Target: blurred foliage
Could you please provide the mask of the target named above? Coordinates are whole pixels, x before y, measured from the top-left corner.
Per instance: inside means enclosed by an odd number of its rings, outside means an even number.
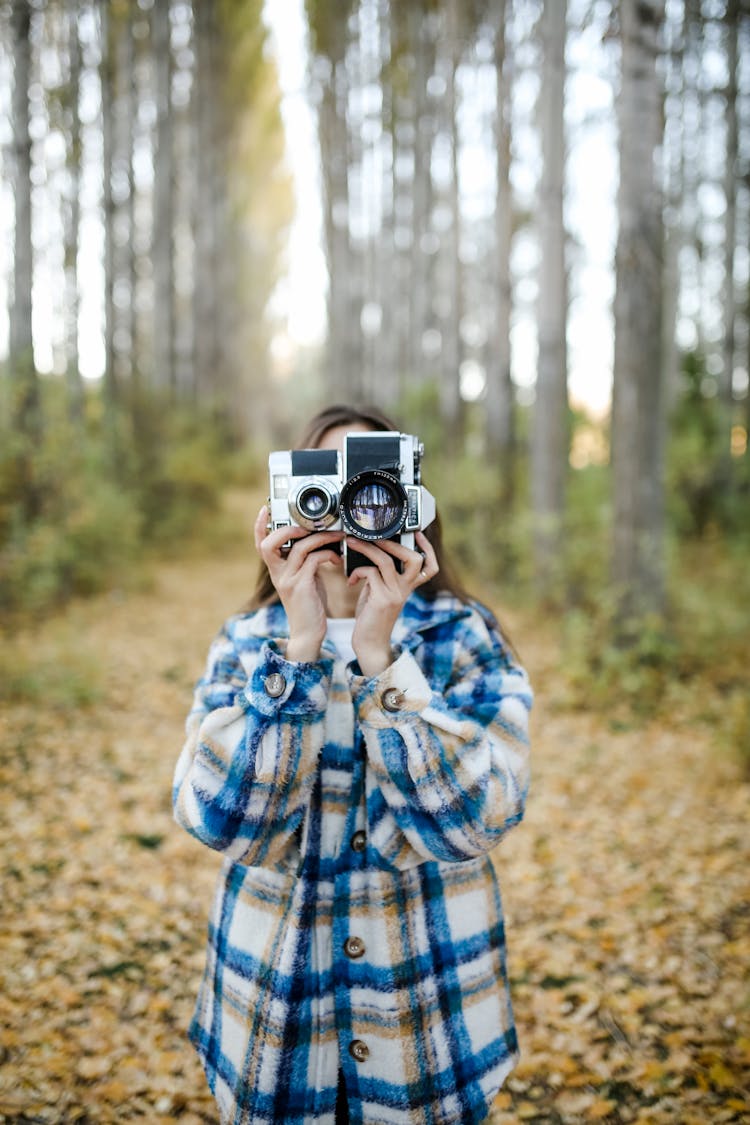
[[[710,724],[750,769],[750,703],[746,688],[747,637],[750,633],[750,522],[747,518],[747,455],[731,460],[733,488],[722,487],[714,399],[702,393],[698,368],[676,410],[668,464],[669,539],[668,558],[670,600],[667,616],[634,624],[620,618],[610,585],[611,491],[606,425],[574,414],[573,437],[585,430],[592,458],[577,458],[567,483],[567,510],[560,564],[543,590],[535,586],[524,451],[529,411],[518,408],[515,504],[509,504],[497,458],[485,454],[482,403],[465,403],[465,446],[460,455],[448,452],[442,439],[434,386],[416,385],[393,412],[399,424],[425,442],[424,483],[437,496],[448,552],[468,587],[506,613],[521,609],[525,620],[553,629],[560,640],[567,707],[599,710],[620,724],[677,711]],[[0,432],[0,614],[7,620],[24,620],[60,606],[69,597],[139,582],[144,558],[151,551],[181,554],[195,543],[248,548],[251,524],[267,485],[267,438],[239,446],[229,432],[230,422],[215,411],[173,406],[149,391],[122,405],[108,443],[99,436],[104,430],[100,395],[89,392],[82,429],[69,420],[59,385],[43,381],[44,439],[32,449],[12,432]],[[34,697],[29,671],[19,666],[12,676],[5,668],[6,692]],[[75,668],[69,685],[59,685],[60,697],[77,698]],[[27,494],[37,507],[30,514],[22,499]]]
[[[666,617],[634,622],[621,619],[610,584],[611,519],[611,477],[606,455],[609,437],[606,425],[574,413],[572,420],[573,437],[585,430],[592,457],[570,470],[561,562],[542,591],[534,584],[530,519],[524,458],[516,467],[518,500],[512,510],[502,504],[504,494],[495,459],[483,454],[482,404],[466,404],[467,451],[460,457],[432,452],[443,448],[432,388],[421,386],[400,403],[398,418],[426,442],[425,483],[437,495],[448,547],[468,585],[503,610],[523,609],[525,620],[538,620],[540,629],[552,627],[560,638],[567,706],[606,712],[612,722],[625,725],[653,716],[679,712],[710,724],[721,742],[739,756],[750,774],[750,699],[747,692],[747,639],[750,634],[750,520],[748,516],[748,455],[731,459],[731,486],[719,446],[718,403],[706,392],[705,373],[693,355],[685,360],[685,390],[676,407],[670,431],[667,474],[669,607]],[[518,409],[518,430],[521,450],[528,427],[528,411]]]
[[[684,356],[680,394],[670,420],[667,492],[673,524],[678,534],[701,538],[717,528],[735,534],[746,528],[750,511],[750,460],[747,456],[730,459],[728,450],[723,449],[722,411],[715,378],[708,373],[704,356],[699,352],[690,352]]]
[[[217,507],[223,480],[222,466],[228,455],[222,422],[194,408],[171,406],[154,392],[143,392],[118,410],[108,423],[101,422],[102,400],[97,391],[89,392],[84,419],[77,423],[69,417],[63,388],[53,379],[42,382],[43,429],[36,442],[6,425],[0,425],[0,615],[6,622],[45,614],[74,596],[87,595],[133,581],[137,563],[148,546],[177,547],[194,534]]]

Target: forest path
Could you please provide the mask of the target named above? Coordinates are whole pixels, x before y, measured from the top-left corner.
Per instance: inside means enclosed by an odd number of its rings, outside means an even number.
[[[215,1123],[212,1101],[185,1035],[202,965],[205,923],[219,860],[172,825],[169,788],[194,680],[200,675],[208,644],[225,617],[242,605],[252,584],[255,563],[234,545],[213,556],[161,564],[147,591],[84,601],[17,642],[19,654],[34,652],[45,684],[39,701],[3,707],[0,764],[4,907],[0,929],[0,1122],[114,1123],[139,1119],[150,1125]],[[509,960],[524,1059],[498,1100],[491,1121],[652,1123],[750,1121],[750,893],[750,789],[727,754],[717,751],[709,730],[678,723],[627,727],[598,716],[565,711],[553,634],[497,606],[517,640],[537,694],[533,725],[533,787],[526,821],[496,852],[508,919]],[[56,703],[61,679],[85,697],[93,683],[94,699],[78,707]]]

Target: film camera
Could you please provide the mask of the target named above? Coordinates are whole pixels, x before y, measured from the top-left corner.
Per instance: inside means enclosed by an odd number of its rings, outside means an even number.
[[[435,518],[435,499],[421,484],[421,463],[424,447],[415,435],[389,432],[354,432],[346,434],[343,451],[316,449],[279,451],[269,454],[270,498],[269,530],[296,525],[312,531],[343,530],[353,537],[370,541],[393,539],[413,550],[415,532],[428,526]],[[369,558],[342,546],[347,576],[358,566],[371,565]]]

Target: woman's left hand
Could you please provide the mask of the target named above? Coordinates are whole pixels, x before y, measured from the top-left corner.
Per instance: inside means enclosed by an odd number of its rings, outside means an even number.
[[[364,584],[356,607],[352,645],[364,676],[377,676],[392,663],[391,632],[406,600],[414,590],[434,577],[439,569],[433,547],[422,532],[416,532],[415,540],[419,550],[411,550],[394,541],[381,540],[376,543],[351,537],[346,538],[348,547],[367,557],[374,565],[357,567],[348,578],[348,585]],[[397,560],[402,564],[401,572],[397,568]]]

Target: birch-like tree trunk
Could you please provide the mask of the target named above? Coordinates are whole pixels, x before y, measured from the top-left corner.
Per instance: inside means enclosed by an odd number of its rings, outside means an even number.
[[[175,333],[173,246],[173,151],[171,95],[172,63],[170,21],[171,0],[160,0],[153,7],[153,55],[155,71],[156,121],[156,140],[154,158],[154,230],[152,247],[154,282],[154,381],[156,386],[167,390],[172,395],[175,390],[175,370],[174,341]]]
[[[78,25],[78,0],[66,0],[66,17],[68,44],[68,102],[70,110],[70,128],[67,158],[68,179],[65,205],[64,240],[65,312],[66,323],[65,340],[66,375],[69,413],[74,422],[80,422],[83,412],[83,390],[79,364],[78,333],[79,303],[79,291],[77,261],[78,257],[80,218],[80,176],[81,146],[79,104],[81,56]]]
[[[494,59],[496,75],[496,95],[495,130],[496,160],[495,243],[492,267],[494,302],[488,342],[486,412],[486,436],[488,453],[498,464],[501,475],[501,493],[506,509],[512,505],[514,493],[514,446],[515,442],[513,388],[511,377],[511,346],[510,342],[512,291],[510,260],[513,224],[513,207],[510,177],[511,165],[511,99],[510,62],[506,49],[508,29],[512,8],[512,0],[497,0],[494,35]]]
[[[195,7],[194,37],[196,60],[193,116],[195,132],[195,157],[196,179],[194,197],[194,282],[193,299],[194,321],[193,343],[194,353],[195,392],[198,399],[216,400],[221,369],[220,323],[218,314],[220,234],[219,198],[223,193],[222,181],[225,177],[221,137],[219,82],[219,32],[216,0],[205,0]]]
[[[393,299],[393,282],[396,260],[394,244],[394,178],[392,132],[395,109],[395,102],[392,85],[386,80],[393,61],[393,23],[388,0],[378,0],[378,17],[380,33],[379,62],[382,97],[381,114],[381,134],[377,143],[381,167],[379,187],[380,211],[380,232],[374,248],[375,256],[374,266],[377,304],[380,310],[380,329],[375,336],[375,385],[378,401],[389,407],[398,399],[400,388],[400,375],[397,359],[397,341],[394,329],[394,314],[396,303]]]
[[[15,213],[13,272],[13,297],[9,312],[9,366],[12,382],[12,416],[23,434],[35,439],[38,435],[40,426],[39,388],[33,353],[32,310],[33,257],[31,222],[31,140],[29,126],[29,86],[31,79],[31,48],[30,44],[31,6],[24,0],[13,0],[11,15],[11,43],[14,62],[14,80],[12,100],[12,131],[13,159],[12,182]]]
[[[662,335],[663,226],[661,176],[657,161],[663,137],[663,100],[659,64],[663,11],[662,0],[620,0],[620,16],[622,47],[621,88],[618,108],[620,171],[616,265],[614,384],[612,430],[613,492],[613,576],[623,620],[663,611],[664,603],[664,417]]]
[[[134,0],[129,1],[123,29],[124,47],[122,54],[123,68],[122,97],[123,103],[122,133],[123,137],[123,173],[128,185],[125,218],[128,240],[124,250],[123,273],[127,286],[128,299],[127,306],[123,311],[123,326],[127,348],[126,365],[133,390],[138,390],[140,375],[137,330],[137,272],[136,185],[133,165],[135,144],[135,135],[138,107],[138,95],[136,42],[134,32],[137,13]]]
[[[116,265],[115,242],[115,206],[113,194],[113,174],[115,139],[114,119],[115,77],[112,20],[112,13],[108,4],[101,4],[100,9],[101,29],[100,33],[101,45],[100,77],[102,144],[102,200],[104,247],[104,400],[110,441],[114,444],[116,427],[114,417],[115,405],[118,399],[115,363],[115,302],[114,298]]]
[[[457,74],[461,53],[459,0],[446,0],[446,31],[443,63],[447,85],[444,106],[444,127],[449,138],[450,154],[450,179],[447,202],[450,213],[450,224],[444,239],[443,264],[445,283],[445,305],[442,320],[443,332],[439,392],[440,412],[449,444],[459,446],[462,435],[462,402],[460,394],[460,366],[462,357],[461,334],[460,330],[462,313],[462,268],[460,256],[461,224],[460,183],[460,140],[458,122]]]
[[[566,345],[567,295],[564,212],[565,146],[564,104],[565,82],[566,0],[545,0],[542,19],[543,54],[541,102],[541,119],[543,166],[539,205],[540,257],[538,316],[538,361],[531,450],[531,485],[534,532],[535,568],[539,582],[547,581],[560,554],[568,457],[567,386],[567,349]]]
[[[739,144],[738,101],[738,77],[739,57],[738,44],[740,13],[740,0],[727,0],[724,18],[725,27],[727,82],[726,92],[724,178],[725,211],[724,216],[724,269],[722,298],[723,314],[722,347],[722,371],[719,396],[720,406],[720,473],[723,485],[728,486],[731,478],[731,436],[733,417],[733,378],[736,348],[736,326],[737,312],[735,294],[735,273]]]
[[[413,202],[411,244],[409,248],[408,271],[405,288],[408,295],[408,303],[404,305],[405,339],[404,353],[411,380],[421,382],[427,378],[434,362],[426,357],[423,345],[432,320],[431,304],[437,238],[431,227],[431,215],[433,204],[433,186],[431,170],[431,158],[437,120],[435,108],[427,93],[429,80],[435,65],[435,37],[432,19],[427,18],[427,4],[422,0],[408,7],[408,40],[414,61],[410,99],[413,116],[412,158],[413,168],[411,181]]]
[[[326,381],[330,396],[336,400],[357,394],[361,372],[349,369],[349,355],[352,332],[360,327],[349,324],[351,304],[349,273],[350,267],[348,153],[347,120],[346,112],[349,86],[346,64],[350,0],[341,5],[315,4],[308,0],[308,11],[313,49],[320,59],[322,94],[319,109],[319,132],[322,168],[325,245],[328,274],[328,348]]]
[[[664,26],[669,35],[669,43],[665,43],[666,65],[666,92],[669,106],[665,113],[664,159],[665,183],[664,213],[665,217],[663,290],[663,343],[665,411],[668,418],[677,402],[680,389],[682,356],[677,339],[677,323],[681,291],[680,282],[680,262],[685,242],[685,226],[683,220],[686,167],[685,153],[686,85],[684,59],[687,27],[684,8],[681,14],[676,15]]]

